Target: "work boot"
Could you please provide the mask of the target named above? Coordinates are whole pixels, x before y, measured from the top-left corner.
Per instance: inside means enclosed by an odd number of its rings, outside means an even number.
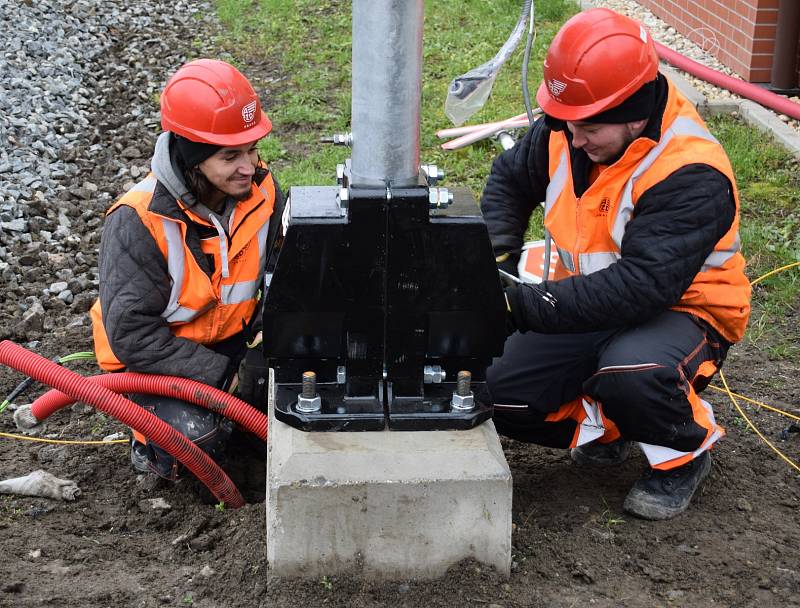
[[[685,511],[689,505],[694,494],[711,469],[711,458],[709,452],[705,451],[688,463],[680,467],[668,470],[649,469],[634,485],[627,495],[623,506],[624,510],[640,518],[651,520],[662,520],[669,519]]]
[[[630,453],[632,442],[621,438],[607,443],[601,443],[597,440],[579,446],[570,450],[570,457],[572,461],[581,466],[609,466],[619,464],[625,461],[628,457]]]
[[[137,473],[149,473],[152,471],[149,465],[149,459],[147,454],[147,450],[145,445],[135,440],[131,441],[130,457],[132,466]]]

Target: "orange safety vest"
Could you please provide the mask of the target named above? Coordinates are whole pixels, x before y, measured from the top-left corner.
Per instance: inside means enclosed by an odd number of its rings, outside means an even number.
[[[133,208],[152,235],[167,263],[171,287],[169,302],[161,315],[174,335],[202,344],[215,344],[240,332],[253,316],[266,267],[267,258],[266,243],[269,220],[275,204],[275,187],[271,173],[259,184],[253,184],[250,197],[236,205],[229,222],[228,238],[213,237],[201,239],[202,253],[214,256],[214,270],[211,278],[202,270],[186,244],[186,223],[148,210],[157,182],[152,172],[123,196],[107,213],[124,204]],[[98,298],[91,310],[96,358],[101,368],[107,371],[117,371],[126,367],[113,354],[101,316],[101,306]],[[177,200],[179,205],[194,222],[214,227],[212,223],[196,215]]]
[[[641,194],[682,167],[694,163],[709,165],[725,175],[732,185],[736,208],[733,224],[708,257],[692,283],[672,309],[691,313],[707,321],[728,341],[737,342],[742,338],[750,312],[750,285],[744,273],[745,260],[740,252],[739,225],[739,198],[730,161],[718,141],[710,133],[692,105],[669,83],[668,97],[658,143],[644,136],[633,141],[620,159],[602,171],[581,197],[575,197],[567,138],[563,132],[552,131],[549,142],[549,182],[545,204],[545,223],[560,256],[553,276],[557,279],[576,274],[589,274],[605,268],[619,260],[622,240],[627,223]]]

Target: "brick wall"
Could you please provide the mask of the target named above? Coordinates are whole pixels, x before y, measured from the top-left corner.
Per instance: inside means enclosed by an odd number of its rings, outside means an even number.
[[[746,80],[758,83],[768,83],[771,79],[771,71],[775,42],[779,0],[637,0],[640,4],[671,25],[681,34],[698,44],[706,37],[705,49],[712,53],[725,65]],[[712,47],[708,40],[716,38],[717,46]]]

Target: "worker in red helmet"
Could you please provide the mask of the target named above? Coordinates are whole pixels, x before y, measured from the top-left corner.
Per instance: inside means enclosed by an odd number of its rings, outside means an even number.
[[[730,161],[692,105],[659,70],[652,36],[639,22],[607,9],[591,9],[572,17],[555,36],[544,61],[544,78],[536,97],[544,115],[513,148],[496,158],[482,197],[482,210],[500,266],[514,275],[533,208],[543,202],[545,226],[558,259],[554,275],[539,284],[514,284],[505,289],[513,332],[487,373],[498,432],[516,439],[553,447],[571,448],[571,459],[580,466],[621,464],[636,442],[650,465],[625,498],[624,509],[644,519],[668,519],[684,511],[711,468],[709,450],[724,433],[707,402],[698,395],[722,364],[731,345],[742,338],[749,315],[750,286],[745,275],[739,235],[739,199]]]
[[[257,143],[270,133],[272,126],[251,84],[235,67],[222,61],[201,59],[183,65],[169,80],[161,95],[161,122],[164,132],[157,138],[150,173],[120,198],[107,212],[99,255],[99,298],[91,311],[96,356],[102,369],[110,372],[123,370],[185,377],[220,388],[264,386],[265,365],[257,361],[261,349],[248,350],[246,346],[258,332],[259,298],[265,279],[269,254],[280,228],[284,199],[272,174],[259,157]],[[148,395],[135,395],[131,398],[180,431],[218,461],[233,427],[217,413],[178,400]],[[134,467],[174,481],[179,477],[180,465],[161,447],[134,433],[131,456]],[[263,390],[240,395],[263,407]],[[254,365],[242,365],[243,376],[238,383],[237,371],[244,355]],[[261,378],[252,377],[254,370],[260,370]]]

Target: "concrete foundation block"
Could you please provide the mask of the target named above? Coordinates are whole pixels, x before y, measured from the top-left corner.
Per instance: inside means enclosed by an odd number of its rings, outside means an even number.
[[[349,573],[387,579],[427,579],[442,576],[447,568],[463,559],[473,558],[508,576],[511,560],[512,477],[491,420],[470,431],[302,432],[275,419],[271,406],[267,469],[267,555],[273,574],[278,576],[307,577]]]

